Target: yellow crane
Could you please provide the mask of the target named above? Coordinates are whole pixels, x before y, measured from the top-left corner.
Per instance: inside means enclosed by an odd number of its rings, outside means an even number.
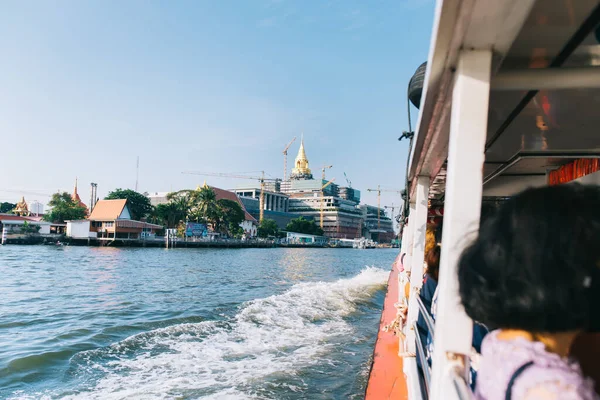
[[[259,222],[262,222],[264,217],[264,195],[265,181],[277,181],[277,179],[269,178],[265,178],[265,172],[261,170],[261,176],[257,177],[245,175],[240,175],[228,173],[208,173],[193,171],[184,171],[183,174],[187,174],[205,176],[209,176],[231,178],[243,179],[256,180],[260,182],[260,197],[259,201],[260,213]]]
[[[378,196],[378,204],[377,208],[378,208],[377,212],[378,224],[378,231],[380,228],[380,211],[381,193],[384,192],[388,192],[399,193],[400,195],[401,191],[400,190],[392,189],[381,189],[380,184],[379,186],[378,184],[377,189],[367,189],[368,192],[377,192]]]
[[[284,159],[284,168],[283,179],[284,181],[287,180],[287,160],[288,150],[293,143],[296,139],[296,137],[294,137],[287,145],[283,151]]]

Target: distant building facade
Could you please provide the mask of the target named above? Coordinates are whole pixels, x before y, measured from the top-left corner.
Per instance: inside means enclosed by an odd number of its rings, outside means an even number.
[[[285,229],[288,223],[293,219],[301,217],[301,214],[293,213],[288,211],[276,210],[268,210],[264,210],[264,218],[274,220],[280,229]],[[239,196],[247,211],[256,219],[260,219],[260,204],[259,199],[252,197]],[[289,198],[286,202],[286,209],[289,209]],[[308,220],[313,219],[309,217]],[[242,193],[248,193],[247,191]]]
[[[166,196],[171,192],[155,192],[151,193],[146,193],[146,197],[148,197],[152,206],[156,206],[160,204],[165,204],[169,202],[169,200]]]
[[[163,226],[140,221],[132,220],[130,211],[126,199],[118,199],[114,200],[99,200],[94,207],[93,211],[87,219],[74,221],[67,221],[67,236],[74,238],[86,238],[95,237],[101,239],[119,239],[123,240],[130,239],[139,239],[155,236],[158,231],[164,230]]]
[[[327,180],[313,178],[308,158],[307,159],[303,139],[289,180],[281,182],[281,191],[289,197],[288,212],[313,220],[320,225],[321,215],[321,208],[323,212],[323,229],[325,237],[340,239],[352,239],[361,237],[363,224],[363,214],[357,207],[360,201],[360,192],[350,188],[341,187]]]
[[[393,228],[393,220],[387,216],[385,209],[363,204],[359,206],[365,221],[365,229],[364,236],[378,242],[383,243],[391,242],[395,237],[396,235]]]

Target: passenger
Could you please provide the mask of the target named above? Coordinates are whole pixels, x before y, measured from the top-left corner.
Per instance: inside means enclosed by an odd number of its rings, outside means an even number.
[[[584,377],[578,363],[568,358],[571,345],[578,334],[597,328],[600,316],[593,301],[600,288],[600,247],[597,242],[600,237],[600,187],[572,184],[527,190],[504,203],[493,217],[482,226],[477,240],[463,252],[458,265],[459,289],[461,300],[466,312],[472,319],[497,328],[483,340],[481,361],[475,393],[477,399],[493,400],[510,399],[518,400],[549,399],[582,400],[599,399],[591,379]]]
[[[437,245],[438,241],[436,241],[436,225],[431,223],[426,225],[426,231],[425,244],[424,251],[424,255],[427,256],[432,249]]]
[[[439,267],[441,248],[439,245],[435,245],[426,256],[426,261],[427,267],[425,277],[425,281],[421,290],[419,296],[430,316],[433,297],[437,287],[439,271]],[[430,333],[423,315],[419,313],[417,324],[418,331],[421,342],[424,349],[427,349],[427,338]],[[417,365],[422,369],[420,358],[417,356]]]

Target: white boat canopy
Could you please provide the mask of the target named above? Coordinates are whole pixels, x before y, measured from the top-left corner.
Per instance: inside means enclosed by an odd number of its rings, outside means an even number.
[[[527,187],[547,185],[549,171],[580,158],[600,158],[600,114],[597,109],[600,102],[600,1],[593,0],[438,0],[419,115],[408,168],[410,213],[409,223],[403,234],[402,246],[411,270],[411,294],[421,287],[428,200],[444,202],[444,216],[432,376],[429,386],[429,398],[436,400],[465,398],[469,354],[471,350],[472,323],[459,304],[456,264],[462,250],[478,230],[482,197],[511,196]],[[404,358],[411,399],[424,397],[415,384],[416,364]],[[409,306],[408,327],[412,325],[419,311],[412,295]]]

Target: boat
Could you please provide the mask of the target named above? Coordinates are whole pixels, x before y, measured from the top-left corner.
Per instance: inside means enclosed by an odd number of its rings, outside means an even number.
[[[472,325],[458,299],[457,261],[462,251],[476,233],[483,204],[500,202],[529,187],[578,182],[600,184],[600,137],[596,132],[600,119],[597,109],[600,87],[600,7],[598,0],[565,1],[561,0],[437,0],[428,60],[418,68],[409,86],[409,96],[419,113],[414,133],[411,126],[401,137],[410,140],[407,170],[407,204],[402,213],[401,250],[391,271],[365,399],[453,400],[473,398],[469,377]],[[423,281],[424,245],[427,223],[442,221],[442,245],[436,319],[434,323],[417,295]],[[416,339],[416,320],[421,312],[435,333],[431,368],[425,367],[422,376],[417,369],[417,357],[427,367],[426,351]],[[600,344],[597,334],[589,343],[596,343],[589,355],[579,355],[581,364],[596,366],[586,373],[599,375],[598,358],[592,359]],[[406,321],[400,318],[406,305]]]
[[[372,249],[377,247],[377,243],[370,239],[368,239],[363,237],[358,239],[354,239],[353,246],[353,248],[360,249]]]

